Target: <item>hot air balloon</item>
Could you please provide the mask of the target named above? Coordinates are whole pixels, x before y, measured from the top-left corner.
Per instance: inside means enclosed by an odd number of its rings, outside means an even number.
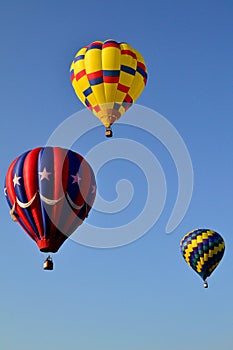
[[[99,118],[106,128],[106,136],[111,138],[112,134],[111,125],[121,117],[137,99],[142,92],[146,84],[147,78],[147,70],[142,55],[128,44],[123,42],[119,43],[113,40],[108,40],[104,41],[96,41],[80,49],[77,53],[70,67],[70,76],[73,87],[78,97],[85,106],[93,112],[95,116]]]
[[[204,282],[204,287],[207,288],[208,284],[206,280],[211,274],[215,269],[220,262],[223,256],[225,248],[225,244],[223,238],[216,232],[212,230],[208,229],[196,229],[186,234],[182,239],[180,243],[181,252],[184,258],[187,263],[193,270],[197,272]]]
[[[57,147],[40,147],[26,152],[15,159],[9,167],[6,175],[4,192],[8,203],[10,207],[10,213],[13,220],[18,222],[24,230],[35,242],[41,251],[55,253],[65,241],[83,222],[87,216],[94,202],[96,190],[96,184],[94,175],[90,166],[81,155],[73,151]],[[52,269],[51,257],[49,256],[45,262],[44,269]]]

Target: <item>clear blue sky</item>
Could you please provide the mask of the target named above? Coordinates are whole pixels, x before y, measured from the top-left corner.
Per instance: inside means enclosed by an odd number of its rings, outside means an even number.
[[[232,327],[233,261],[232,211],[233,205],[232,127],[233,105],[232,101],[233,61],[233,3],[227,0],[223,1],[146,0],[140,3],[133,1],[58,1],[10,0],[1,2],[0,26],[1,60],[0,70],[1,160],[1,182],[3,187],[6,170],[13,159],[26,150],[45,145],[51,134],[62,121],[83,108],[73,92],[69,78],[69,67],[77,49],[96,40],[114,39],[127,42],[143,54],[149,73],[148,83],[137,103],[159,112],[171,122],[183,138],[191,156],[194,170],[194,192],[187,215],[171,235],[165,234],[165,228],[176,198],[177,176],[173,161],[162,145],[139,131],[129,134],[132,138],[150,148],[160,162],[166,177],[168,192],[165,208],[159,220],[149,232],[134,243],[115,249],[94,249],[68,240],[55,257],[55,270],[51,273],[42,270],[43,255],[19,226],[11,221],[3,192],[1,194],[1,229],[0,348],[6,350],[74,349],[91,350],[142,350],[176,350],[233,349]],[[197,227],[212,228],[222,235],[227,246],[223,260],[209,280],[210,288],[205,290],[200,279],[185,263],[180,253],[179,242],[185,233]],[[130,217],[136,216],[140,205],[140,189],[146,187],[142,174],[129,165],[108,164],[97,176],[98,189],[107,198],[115,195],[115,184],[118,178],[128,178],[123,170],[127,169],[135,188],[135,203],[128,213]],[[95,131],[89,136],[73,148],[84,155],[95,140]],[[88,221],[109,224],[109,216],[92,212]],[[127,137],[127,128],[116,125],[114,129],[117,137]],[[113,216],[113,224],[124,222],[125,218]],[[96,143],[101,141],[100,132],[96,129]],[[112,172],[112,182],[108,181]]]

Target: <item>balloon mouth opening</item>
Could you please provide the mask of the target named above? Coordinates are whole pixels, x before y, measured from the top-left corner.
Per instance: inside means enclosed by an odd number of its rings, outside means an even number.
[[[41,248],[40,251],[44,253],[50,253],[48,252],[55,253],[59,250],[57,249],[45,248]]]
[[[37,245],[41,252],[46,253],[56,253],[60,247],[67,237],[64,237],[63,242],[55,241],[49,239],[41,240],[37,241]]]

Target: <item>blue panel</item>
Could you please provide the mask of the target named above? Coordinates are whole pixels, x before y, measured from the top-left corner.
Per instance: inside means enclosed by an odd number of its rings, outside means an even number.
[[[100,49],[101,51],[102,47],[102,44],[100,43],[94,43],[90,44],[90,45],[87,49],[87,51],[93,49]]]
[[[83,93],[85,96],[86,97],[90,95],[93,91],[92,91],[91,87],[89,87],[84,91],[83,92]]]
[[[69,165],[69,174],[68,179],[67,192],[74,203],[76,200],[79,194],[79,190],[78,175],[81,179],[82,178],[82,174],[78,172],[80,172],[80,164],[81,164],[79,159],[75,153],[69,150],[67,154],[68,155]]]
[[[76,62],[80,60],[84,59],[85,55],[80,55],[74,58],[74,62]]]
[[[147,74],[141,67],[137,67],[137,72],[141,74],[143,77],[147,79]]]
[[[45,197],[50,199],[54,199],[54,158],[53,147],[46,147],[41,150],[38,156],[38,182],[39,192]],[[41,199],[41,211],[44,229],[45,237],[50,239],[50,234],[51,220],[50,218],[52,214],[52,206],[45,204]],[[39,174],[39,172],[45,171],[49,173],[48,179]]]
[[[103,76],[118,77],[120,74],[120,70],[103,70]]]
[[[121,66],[121,71],[125,72],[132,75],[135,75],[135,69],[132,68],[128,66],[122,65]]]
[[[91,86],[96,85],[103,83],[103,78],[101,75],[101,77],[93,79],[90,79],[89,82]]]
[[[25,152],[24,154],[20,156],[15,164],[14,168],[13,175],[14,176],[20,177],[18,183],[19,181],[19,184],[15,184],[15,187],[14,187],[16,195],[19,200],[24,203],[26,203],[32,198],[27,198],[24,185],[23,173],[23,169],[24,163],[26,157],[29,152]],[[29,208],[22,209],[32,229],[35,233],[39,240],[40,236],[31,213],[30,207],[27,207]]]

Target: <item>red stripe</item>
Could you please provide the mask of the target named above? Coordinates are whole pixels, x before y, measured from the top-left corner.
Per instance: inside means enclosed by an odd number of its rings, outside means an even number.
[[[86,76],[86,73],[85,69],[76,74],[76,79],[77,81],[83,77],[85,74]]]
[[[137,62],[137,66],[144,70],[146,73],[146,69],[145,65],[141,62]]]
[[[130,95],[127,94],[125,98],[125,101],[129,103],[132,103],[133,101],[133,100]]]
[[[33,150],[29,152],[25,159],[23,169],[24,186],[28,202],[37,192],[38,190],[38,156],[41,149],[41,147],[39,148],[33,149]],[[40,201],[38,196],[38,194],[33,203],[30,207],[30,210],[34,221],[41,238],[44,236],[44,230],[42,217],[41,212],[41,208]]]
[[[53,196],[54,200],[65,196],[65,192],[67,187],[68,179],[68,165],[67,150],[57,147],[53,147],[54,161],[54,169]],[[52,232],[57,235],[57,229],[62,231],[64,224],[60,221],[63,210],[63,207],[65,199],[63,199],[52,207],[52,217],[50,218],[52,223]],[[51,234],[50,237],[51,239]]]
[[[101,109],[99,105],[97,105],[92,108],[93,109],[98,113]]]
[[[115,77],[108,76],[104,76],[103,79],[104,82],[107,83],[118,83],[119,79],[119,76]]]
[[[130,88],[130,87],[123,85],[119,83],[117,89],[117,90],[121,91],[125,93],[129,93],[128,92]]]
[[[13,171],[15,164],[19,157],[17,157],[11,164],[8,169],[6,176],[6,182],[7,194],[9,199],[12,204],[12,206],[15,201],[16,197],[14,189],[13,182],[12,180],[14,176],[13,175]]]
[[[13,180],[12,180],[14,176],[13,177],[13,172],[15,164],[19,157],[17,157],[11,164],[8,170],[6,177],[6,181],[7,193],[11,203],[14,204],[16,200],[16,196],[14,188]],[[24,213],[24,210],[22,209],[16,204],[16,212],[22,221],[25,226],[32,236],[33,237],[28,236],[36,241],[38,239],[35,233],[32,229]],[[17,221],[26,233],[25,229],[21,224],[19,221]]]
[[[88,79],[89,80],[90,80],[102,77],[103,73],[101,69],[100,71],[95,71],[97,72],[90,73],[87,75]]]
[[[72,73],[70,77],[71,83],[73,81],[75,77],[74,73]]]
[[[106,42],[108,43],[104,43],[102,48],[105,49],[103,48],[110,47],[114,47],[120,49],[120,48],[119,44],[112,42]]]
[[[137,59],[137,57],[135,53],[130,50],[121,50],[121,54],[124,54],[132,56],[134,59]]]
[[[103,43],[100,41],[95,41],[91,43],[86,47],[89,47],[96,44],[98,45],[102,45]]]

